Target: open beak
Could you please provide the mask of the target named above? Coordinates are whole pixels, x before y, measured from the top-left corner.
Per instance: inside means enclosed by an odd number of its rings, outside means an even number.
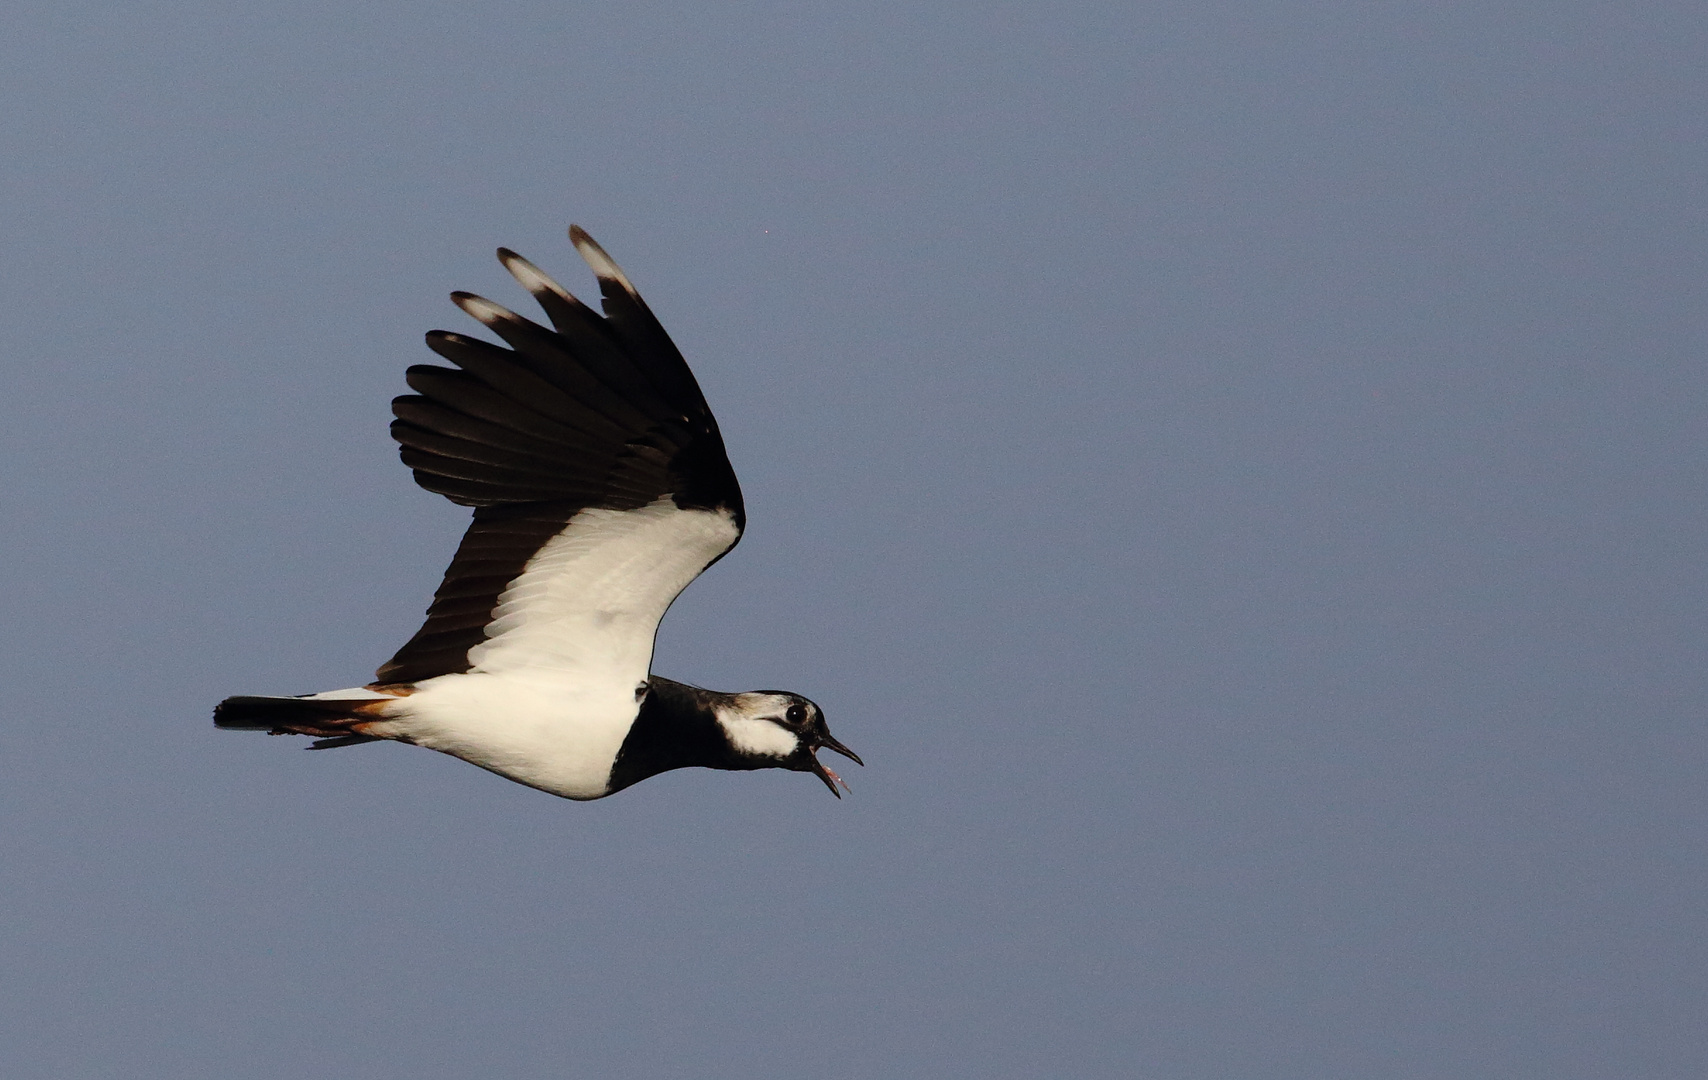
[[[817,749],[827,749],[838,753],[863,767],[863,761],[854,753],[825,732],[818,737],[818,744],[808,756],[812,771],[825,783],[833,795],[841,797],[838,785],[844,790],[851,792],[849,785],[835,772],[827,767],[816,758]]]

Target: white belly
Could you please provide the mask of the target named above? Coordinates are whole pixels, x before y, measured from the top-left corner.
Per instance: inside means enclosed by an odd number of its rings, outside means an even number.
[[[559,672],[523,669],[497,674],[478,672],[442,676],[419,682],[416,691],[386,709],[387,720],[369,727],[374,734],[400,736],[418,745],[443,752],[529,786],[570,799],[593,799],[607,794],[610,770],[637,713],[633,684],[589,686]]]

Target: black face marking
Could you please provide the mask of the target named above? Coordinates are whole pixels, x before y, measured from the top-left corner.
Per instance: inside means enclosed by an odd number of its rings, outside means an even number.
[[[635,700],[638,704],[645,698],[649,688],[647,682],[641,682],[636,685],[635,690]]]

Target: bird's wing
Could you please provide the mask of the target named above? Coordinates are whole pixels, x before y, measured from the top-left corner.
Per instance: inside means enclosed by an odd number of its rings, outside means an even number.
[[[621,270],[584,231],[572,226],[569,236],[600,282],[604,315],[593,312],[529,262],[500,248],[502,264],[539,302],[554,327],[550,330],[475,295],[454,292],[453,300],[511,347],[507,348],[440,330],[427,334],[428,346],[461,370],[423,365],[409,368],[406,379],[417,394],[395,398],[392,433],[420,485],[476,512],[418,633],[376,673],[379,684],[412,683],[443,674],[523,668],[586,669],[605,678],[645,679],[658,623],[678,592],[738,542],[744,522],[742,497],[715,421],[686,362]]]

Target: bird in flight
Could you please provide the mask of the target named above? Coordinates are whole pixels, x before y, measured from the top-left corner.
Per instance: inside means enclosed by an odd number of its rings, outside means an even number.
[[[799,694],[773,691],[722,694],[650,674],[657,625],[678,593],[740,540],[745,522],[742,496],[714,418],[688,365],[621,269],[586,232],[572,225],[569,237],[600,283],[603,315],[594,312],[527,260],[501,247],[499,261],[545,310],[550,329],[471,293],[452,293],[452,300],[510,347],[439,330],[427,334],[427,346],[457,367],[412,366],[405,377],[415,393],[394,399],[392,433],[418,484],[474,511],[473,518],[418,631],[364,686],[295,697],[235,696],[215,707],[216,727],[314,736],[313,750],[389,739],[440,751],[544,792],[582,801],[604,797],[657,773],[692,766],[729,770],[780,768],[816,774],[834,794],[846,783],[815,756],[820,748],[861,760],[830,734],[819,706]]]

